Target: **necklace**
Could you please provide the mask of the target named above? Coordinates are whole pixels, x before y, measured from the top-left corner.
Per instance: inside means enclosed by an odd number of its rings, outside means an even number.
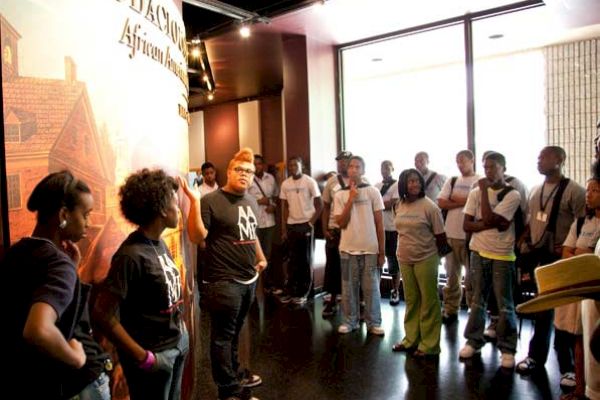
[[[156,255],[160,264],[161,257],[158,252],[157,250],[157,246],[154,245],[153,241],[145,236],[144,237],[147,242],[151,247]],[[158,247],[160,247],[160,240],[159,243]]]

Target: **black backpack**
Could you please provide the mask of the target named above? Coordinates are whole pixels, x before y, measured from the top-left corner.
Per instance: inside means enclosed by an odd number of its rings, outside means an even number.
[[[454,187],[458,177],[457,176],[453,176],[451,179],[450,186],[450,191],[449,198],[451,197],[453,190]],[[447,215],[449,210],[447,209],[442,209],[441,212],[442,212],[443,220],[446,221]]]
[[[519,239],[525,230],[525,225],[524,214],[520,205],[515,212],[513,219],[515,226],[515,242]],[[511,186],[506,186],[498,193],[497,198],[498,202],[502,201],[505,196],[511,191],[516,189]]]

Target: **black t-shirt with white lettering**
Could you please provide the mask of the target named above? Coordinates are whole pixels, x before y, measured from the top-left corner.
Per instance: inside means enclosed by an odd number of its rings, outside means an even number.
[[[214,282],[224,280],[248,281],[256,275],[254,267],[256,263],[256,236],[258,205],[254,197],[247,194],[239,196],[220,189],[203,197],[201,203],[201,213],[203,222],[208,232],[206,240],[206,264],[203,270],[203,281]]]
[[[144,348],[154,352],[158,352],[175,347],[179,341],[183,300],[181,276],[163,240],[155,241],[146,238],[140,231],[133,231],[121,245],[113,257],[109,273],[102,285],[102,290],[107,290],[121,298],[120,307],[120,322],[130,335]]]

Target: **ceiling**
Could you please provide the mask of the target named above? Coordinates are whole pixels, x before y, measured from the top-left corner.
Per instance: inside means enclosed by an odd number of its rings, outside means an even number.
[[[252,26],[252,34],[248,39],[242,39],[239,33],[240,21],[187,3],[183,2],[183,17],[188,39],[201,38],[205,41],[208,57],[216,85],[216,89],[212,103],[202,94],[190,92],[190,109],[194,110],[212,104],[245,99],[280,92],[283,86],[282,57],[282,36],[293,34],[304,35],[314,40],[335,46],[360,41],[417,26],[515,3],[514,0],[331,0],[324,1],[306,0],[283,0],[277,1],[255,0],[228,0],[227,3],[270,19],[270,23],[257,23]],[[517,35],[535,31],[536,35],[531,45],[555,41],[578,28],[600,23],[600,0],[545,0],[544,12],[536,12],[536,23],[521,19],[520,26],[524,29]],[[507,19],[503,26],[487,27],[495,30],[512,28],[516,35],[515,25]],[[507,46],[506,41],[501,44],[507,48],[515,45]]]

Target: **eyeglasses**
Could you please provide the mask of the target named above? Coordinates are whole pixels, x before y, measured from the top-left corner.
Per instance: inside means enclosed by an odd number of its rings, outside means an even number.
[[[240,174],[244,173],[249,176],[250,176],[254,175],[255,171],[249,168],[236,167],[232,169],[236,172],[236,173],[242,175]]]

